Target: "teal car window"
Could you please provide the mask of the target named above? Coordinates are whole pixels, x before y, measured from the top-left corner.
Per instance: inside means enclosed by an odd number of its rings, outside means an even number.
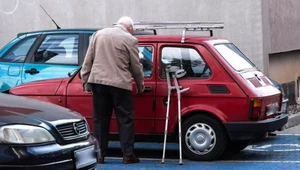
[[[35,41],[36,39],[36,37],[32,37],[24,40],[19,43],[9,52],[1,57],[0,56],[0,61],[7,62],[24,62],[28,52]]]
[[[38,63],[57,64],[65,64],[78,65],[78,35],[48,35],[44,40],[38,49],[34,56],[34,62]]]

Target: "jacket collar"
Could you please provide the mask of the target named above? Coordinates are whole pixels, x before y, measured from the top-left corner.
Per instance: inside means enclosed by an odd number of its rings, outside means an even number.
[[[129,33],[122,25],[115,25],[115,27],[118,27],[125,31]]]

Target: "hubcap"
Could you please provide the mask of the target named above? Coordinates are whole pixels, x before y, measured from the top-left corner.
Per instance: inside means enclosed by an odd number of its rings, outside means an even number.
[[[193,125],[187,130],[187,132],[185,136],[185,141],[187,145],[188,148],[194,153],[199,155],[203,155],[209,153],[214,147],[216,143],[216,135],[214,131],[209,125],[202,123],[197,123]]]

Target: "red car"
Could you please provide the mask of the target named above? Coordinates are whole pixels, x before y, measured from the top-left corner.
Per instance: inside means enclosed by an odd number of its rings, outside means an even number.
[[[195,160],[213,160],[218,158],[226,149],[241,150],[245,148],[251,140],[259,138],[272,131],[282,128],[287,123],[288,115],[280,113],[282,94],[271,82],[235,45],[224,39],[220,39],[210,36],[181,36],[170,36],[148,35],[138,36],[141,62],[144,66],[146,92],[137,96],[134,81],[132,90],[134,106],[136,140],[163,142],[165,127],[168,93],[168,87],[165,73],[167,65],[176,66],[186,71],[185,77],[178,79],[179,85],[190,90],[181,94],[181,112],[183,153],[187,158]],[[91,128],[93,128],[92,117],[92,96],[83,91],[78,69],[68,78],[39,81],[18,86],[10,90],[10,94],[21,95],[53,103],[81,113],[87,120]],[[172,90],[171,97],[168,130],[169,141],[178,142],[178,106],[176,90]],[[110,130],[111,134],[118,134],[117,122],[112,118]]]

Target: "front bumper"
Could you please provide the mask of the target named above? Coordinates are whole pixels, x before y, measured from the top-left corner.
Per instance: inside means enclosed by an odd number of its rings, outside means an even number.
[[[261,137],[267,132],[271,132],[280,129],[287,123],[288,119],[288,115],[286,114],[281,114],[275,117],[260,121],[242,122],[233,122],[225,123],[224,125],[226,129],[231,140],[253,140]]]
[[[22,146],[0,145],[0,170],[9,169],[27,169],[34,170],[32,169],[55,170],[60,170],[77,169],[76,166],[82,169],[93,169],[97,166],[98,144],[94,137],[90,135],[90,137],[84,141],[76,142],[65,145],[60,145],[56,143],[49,144],[45,145],[35,146]],[[78,155],[78,151],[82,151],[83,156],[77,156],[76,159],[76,154]],[[89,158],[83,161],[84,157],[88,157]]]

